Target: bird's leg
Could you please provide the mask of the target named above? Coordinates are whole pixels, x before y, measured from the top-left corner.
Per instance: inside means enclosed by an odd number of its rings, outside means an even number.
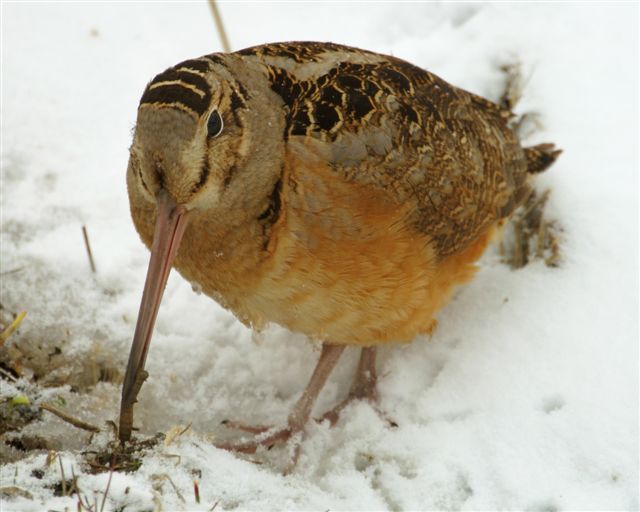
[[[362,349],[355,377],[349,392],[348,397],[335,407],[323,415],[320,421],[328,420],[332,426],[336,423],[342,410],[350,403],[354,400],[367,400],[375,406],[378,400],[376,364],[376,347],[364,347]]]
[[[278,443],[283,443],[296,434],[302,434],[311,414],[312,407],[331,372],[335,366],[345,347],[341,345],[332,345],[324,344],[321,354],[308,385],[288,416],[287,425],[282,428],[252,427],[226,422],[228,426],[235,427],[256,434],[255,438],[247,442],[217,444],[217,448],[244,453],[254,453],[259,446],[271,446]],[[293,457],[294,464],[298,454],[300,444],[298,441]]]

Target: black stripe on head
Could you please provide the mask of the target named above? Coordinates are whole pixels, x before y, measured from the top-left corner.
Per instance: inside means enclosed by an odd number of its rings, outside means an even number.
[[[210,96],[206,96],[202,97],[192,90],[184,86],[177,84],[173,84],[151,89],[147,88],[144,93],[140,101],[140,105],[161,103],[166,105],[177,104],[187,108],[195,113],[199,116],[203,115],[208,109],[210,105]]]
[[[199,91],[201,96],[208,96],[210,99],[211,93],[211,89],[209,84],[203,77],[185,70],[178,70],[172,68],[156,76],[149,85],[150,88],[156,88],[153,86],[163,87],[162,82],[180,81],[192,86]]]

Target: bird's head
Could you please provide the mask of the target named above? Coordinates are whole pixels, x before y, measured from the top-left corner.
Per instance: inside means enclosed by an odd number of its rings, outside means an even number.
[[[246,68],[246,64],[232,54],[210,56],[183,62],[158,75],[148,84],[140,101],[129,162],[128,181],[131,202],[155,204],[160,193],[167,193],[174,202],[187,210],[217,207],[238,195],[240,191],[251,191],[270,181],[270,171],[258,163],[256,155],[260,153],[263,165],[269,152],[278,152],[277,139],[281,139],[281,117],[261,96],[265,94],[260,87],[250,89],[243,82],[257,81]],[[242,77],[233,71],[239,68],[244,72]]]
[[[236,211],[239,216],[246,215],[269,193],[277,179],[282,158],[284,118],[281,109],[273,109],[265,73],[246,64],[235,54],[216,54],[181,63],[156,76],[147,86],[140,101],[127,174],[130,203],[135,225],[146,243],[151,245],[151,258],[123,390],[123,404],[136,398],[135,386],[144,364],[163,290],[183,235],[193,217],[204,214],[211,217],[226,211]]]

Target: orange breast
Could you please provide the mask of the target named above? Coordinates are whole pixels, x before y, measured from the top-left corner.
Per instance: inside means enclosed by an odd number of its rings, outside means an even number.
[[[337,344],[368,345],[397,341],[408,341],[418,334],[430,331],[434,324],[434,315],[448,301],[455,286],[471,279],[475,271],[474,263],[482,253],[489,241],[489,233],[484,234],[462,252],[437,262],[432,242],[408,223],[408,206],[398,206],[379,190],[338,180],[324,165],[312,166],[291,157],[283,181],[283,207],[268,248],[271,255],[252,285],[252,292],[234,299],[236,313],[258,327],[265,322],[275,322],[319,340]]]

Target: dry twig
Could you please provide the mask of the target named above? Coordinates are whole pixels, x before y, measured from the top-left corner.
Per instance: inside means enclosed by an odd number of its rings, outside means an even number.
[[[83,225],[82,230],[85,246],[87,253],[91,269],[93,273],[96,273],[96,268],[91,249],[88,236],[88,233],[85,225]]]
[[[514,63],[506,64],[499,67],[506,75],[506,87],[498,103],[505,109],[512,110],[521,98],[525,82],[523,79],[521,71],[521,65],[518,61]]]
[[[8,271],[0,272],[0,276],[5,276],[23,271],[24,269],[24,267],[20,267]]]
[[[217,4],[215,0],[209,0],[209,4],[221,41],[223,49],[226,53],[231,51],[229,42],[226,33],[224,26]]]
[[[110,470],[108,479],[103,498],[101,504],[100,508],[100,512],[103,512],[110,487],[114,471],[114,467],[113,460],[110,466]]]
[[[42,403],[38,406],[42,409],[50,412],[58,417],[64,421],[78,428],[95,433],[101,432],[100,429],[96,426],[73,417],[62,411],[47,403]]]
[[[500,252],[505,262],[515,269],[521,268],[528,264],[532,259],[541,259],[548,267],[557,267],[562,259],[560,247],[562,229],[558,225],[556,221],[549,221],[545,219],[544,209],[550,193],[549,189],[540,194],[532,193],[524,205],[515,212],[509,230],[510,240],[502,240],[500,246]]]
[[[0,367],[0,375],[13,382],[17,382],[19,380],[14,375],[4,369]]]
[[[17,496],[30,500],[33,500],[33,495],[28,491],[23,489],[16,486],[6,486],[4,487],[0,487],[0,497],[7,498],[11,498]]]

